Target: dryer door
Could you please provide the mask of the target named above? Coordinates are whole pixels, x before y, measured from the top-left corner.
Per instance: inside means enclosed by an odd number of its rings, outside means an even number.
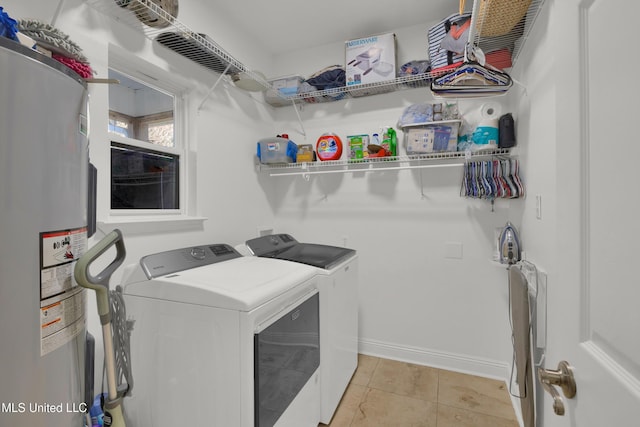
[[[319,322],[319,300],[318,293],[315,294],[288,312],[262,331],[254,335],[254,381],[255,403],[255,427],[273,427],[278,420],[319,367],[320,363]]]

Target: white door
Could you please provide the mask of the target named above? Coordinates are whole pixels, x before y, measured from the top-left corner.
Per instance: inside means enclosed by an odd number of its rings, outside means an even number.
[[[555,369],[561,359],[567,360],[573,367],[578,392],[574,399],[565,399],[566,414],[562,417],[554,415],[550,396],[545,393],[544,427],[625,427],[640,426],[640,270],[640,141],[640,59],[638,53],[640,2],[629,0],[554,0],[552,6],[551,27],[554,43],[557,47],[554,70],[556,77],[557,208],[556,275],[548,290],[549,318],[546,369]]]

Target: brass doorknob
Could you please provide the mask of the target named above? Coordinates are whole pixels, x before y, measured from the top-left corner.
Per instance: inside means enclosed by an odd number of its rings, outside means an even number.
[[[545,391],[549,393],[553,399],[553,408],[555,413],[560,416],[564,415],[565,410],[563,400],[554,386],[558,386],[562,389],[564,396],[570,399],[576,395],[576,385],[573,373],[573,369],[566,360],[558,363],[558,369],[554,370],[538,368],[537,372],[539,381],[543,387]]]

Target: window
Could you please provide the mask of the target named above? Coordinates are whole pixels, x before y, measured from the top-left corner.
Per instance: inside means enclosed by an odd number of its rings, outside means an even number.
[[[108,130],[111,136],[111,209],[129,212],[152,210],[180,210],[181,148],[176,138],[175,107],[176,101],[175,96],[152,86],[141,79],[135,79],[115,69],[109,69],[109,77],[120,81],[120,84],[114,84],[109,86],[109,113]]]
[[[114,133],[123,137],[129,138],[133,138],[133,122],[131,117],[120,114],[114,111],[110,111],[109,116],[109,132]]]
[[[179,209],[179,156],[162,152],[134,147],[112,141],[111,148],[111,209]]]

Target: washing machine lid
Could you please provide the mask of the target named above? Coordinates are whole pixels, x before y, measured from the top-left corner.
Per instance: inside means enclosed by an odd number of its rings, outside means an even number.
[[[124,285],[124,294],[170,301],[243,311],[250,311],[312,279],[316,274],[315,268],[300,264],[284,263],[272,259],[253,257],[238,257],[226,261],[193,268],[146,280]]]
[[[351,257],[355,256],[356,251],[352,249],[327,245],[308,243],[301,243],[288,234],[275,234],[248,240],[246,244],[254,255],[261,257],[273,258],[295,262],[309,265],[324,269],[331,269],[338,264]]]

